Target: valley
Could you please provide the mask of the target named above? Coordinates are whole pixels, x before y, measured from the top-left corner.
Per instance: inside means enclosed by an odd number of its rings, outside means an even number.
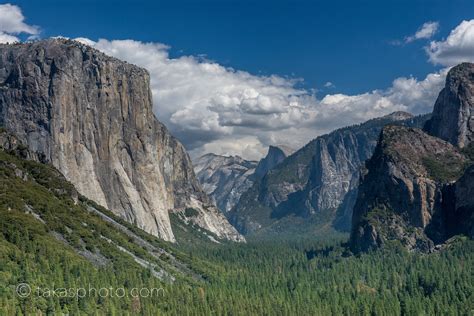
[[[474,154],[474,101],[474,64],[462,63],[450,69],[432,113],[415,115],[400,110],[318,136],[299,149],[270,144],[261,160],[248,160],[236,155],[206,154],[191,161],[186,149],[154,115],[149,71],[108,55],[79,41],[60,38],[0,45],[0,315],[471,315],[474,311]]]

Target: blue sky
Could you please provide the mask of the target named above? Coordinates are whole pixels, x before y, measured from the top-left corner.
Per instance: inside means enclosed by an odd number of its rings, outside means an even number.
[[[29,22],[41,26],[44,36],[60,35],[74,37],[129,39],[160,42],[171,46],[173,55],[188,54],[203,55],[224,65],[256,73],[271,74],[303,78],[306,87],[322,89],[327,81],[334,82],[336,90],[346,93],[357,93],[390,85],[393,78],[411,75],[421,78],[434,69],[433,65],[427,62],[423,47],[427,42],[420,41],[401,46],[389,45],[390,41],[403,38],[413,33],[426,21],[439,21],[440,27],[437,37],[445,37],[460,21],[471,18],[474,11],[474,1],[267,1],[43,1],[15,1],[22,9]]]
[[[474,12],[474,1],[199,1],[10,1],[21,11],[26,25],[39,27],[34,31],[24,29],[10,30],[7,34],[23,39],[32,34],[40,38],[60,35],[71,38],[85,38],[90,45],[151,70],[156,114],[195,156],[212,150],[224,154],[238,154],[250,158],[259,158],[268,145],[282,143],[298,147],[320,134],[345,125],[354,123],[395,110],[407,110],[416,114],[429,111],[442,85],[446,68],[459,61],[470,60],[471,24],[460,30],[470,36],[453,36],[454,44],[448,41],[450,35],[463,20],[470,21]],[[435,26],[428,35],[414,36],[429,21]],[[431,56],[424,48],[435,42]],[[134,42],[116,42],[127,38]],[[467,47],[462,43],[465,38],[469,39]],[[145,43],[156,43],[151,48]],[[203,85],[201,78],[210,82]]]

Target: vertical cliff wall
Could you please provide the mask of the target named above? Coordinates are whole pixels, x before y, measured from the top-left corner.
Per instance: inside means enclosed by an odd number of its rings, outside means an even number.
[[[241,238],[235,230],[210,202],[196,180],[189,157],[183,147],[154,116],[152,109],[152,98],[149,86],[149,75],[146,70],[111,57],[80,43],[63,39],[52,39],[26,44],[0,45],[0,124],[15,135],[32,150],[41,154],[47,162],[52,163],[85,196],[108,208],[144,230],[169,241],[175,241],[171,228],[168,211],[179,212],[189,207],[199,210],[194,222],[223,238],[237,240]]]

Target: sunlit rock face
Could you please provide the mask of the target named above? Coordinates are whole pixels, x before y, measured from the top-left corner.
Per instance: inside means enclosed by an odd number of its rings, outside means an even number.
[[[165,240],[174,241],[168,212],[179,211],[191,206],[197,210],[196,223],[220,237],[238,241],[242,238],[213,205],[196,180],[190,159],[182,146],[155,117],[152,111],[152,98],[149,84],[150,78],[146,70],[111,57],[80,43],[63,39],[51,39],[32,43],[7,45],[0,45],[0,124],[14,134],[32,150],[42,154],[47,162],[52,163],[77,189],[81,194],[116,213],[137,226]]]
[[[474,140],[474,64],[468,63],[463,63],[452,68],[448,73],[444,89],[441,91],[435,104],[431,120],[426,123],[425,130],[427,133],[445,140],[456,146],[463,148]]]

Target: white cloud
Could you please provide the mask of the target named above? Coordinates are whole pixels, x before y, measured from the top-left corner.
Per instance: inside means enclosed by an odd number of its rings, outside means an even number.
[[[414,35],[409,36],[405,38],[405,42],[408,43],[421,39],[429,39],[433,37],[436,33],[437,32],[439,27],[439,23],[437,22],[426,22],[420,27]]]
[[[210,152],[225,154],[238,154],[250,159],[258,159],[270,144],[284,144],[297,148],[319,135],[340,127],[362,122],[366,120],[400,110],[416,113],[425,113],[431,110],[438,93],[443,86],[446,70],[431,74],[421,81],[412,77],[395,79],[391,87],[356,95],[332,94],[319,100],[311,93],[303,89],[297,88],[297,81],[276,76],[257,76],[246,72],[224,67],[214,62],[190,56],[171,58],[168,53],[169,47],[159,43],[146,43],[130,40],[119,40],[111,41],[103,39],[96,42],[86,39],[77,39],[108,54],[146,68],[150,72],[155,112],[159,120],[166,124],[174,135],[181,140],[194,156]]]
[[[39,32],[38,27],[29,25],[24,22],[25,18],[22,13],[20,8],[18,6],[9,4],[0,4],[0,43],[19,42],[19,37],[15,36],[22,33],[31,35],[32,36],[36,36]]]
[[[206,143],[201,147],[197,148],[189,153],[194,156],[199,156],[205,153],[218,153],[226,156],[237,155],[251,159],[257,160],[267,153],[268,148],[263,146],[261,141],[255,136],[240,136],[234,137],[227,137]]]
[[[0,43],[13,43],[21,41],[15,36],[11,35],[1,32],[0,33]]]
[[[467,21],[462,21],[456,28],[452,30],[447,38],[441,41],[432,41],[428,47],[426,47],[426,51],[429,56],[429,59],[432,63],[447,66],[452,66],[462,62],[474,62],[474,20]]]
[[[329,81],[325,83],[324,86],[324,87],[329,88],[335,88],[335,85],[331,82]]]

